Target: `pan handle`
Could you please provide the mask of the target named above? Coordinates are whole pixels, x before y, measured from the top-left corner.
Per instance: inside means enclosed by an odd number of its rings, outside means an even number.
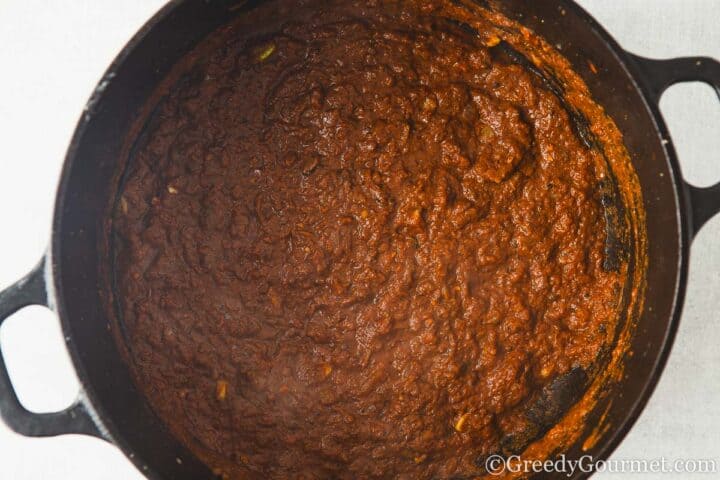
[[[43,437],[74,433],[104,438],[81,399],[76,400],[73,405],[62,411],[49,413],[36,413],[29,411],[22,406],[13,388],[4,359],[0,351],[0,415],[9,428],[22,435],[33,437]],[[19,310],[27,306],[38,305],[49,307],[45,278],[45,258],[26,276],[5,290],[0,292],[0,325],[10,316]]]
[[[713,87],[720,100],[720,62],[710,57],[687,57],[662,60],[650,59],[627,53],[628,57],[641,72],[652,101],[658,106],[660,98],[667,88],[677,83],[699,81],[706,83]],[[720,211],[720,182],[709,187],[696,187],[683,181],[691,211],[693,234],[697,233],[706,222]]]

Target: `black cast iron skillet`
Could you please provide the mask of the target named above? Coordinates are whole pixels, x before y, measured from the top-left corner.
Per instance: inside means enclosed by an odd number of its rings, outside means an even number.
[[[26,305],[43,305],[57,312],[82,389],[76,403],[62,412],[39,414],[29,412],[20,404],[11,384],[4,362],[0,357],[0,413],[10,428],[23,435],[39,437],[73,433],[95,436],[117,445],[147,477],[169,479],[211,478],[212,474],[168,433],[135,388],[113,337],[100,291],[102,264],[99,242],[103,234],[103,222],[123,141],[136,116],[156,87],[178,60],[213,30],[257,5],[260,1],[226,0],[176,0],[167,5],[134,37],[111,66],[88,103],[69,147],[57,196],[50,247],[36,269],[0,294],[0,322]],[[683,180],[669,135],[658,108],[659,96],[673,83],[700,80],[714,86],[720,97],[720,63],[710,58],[697,57],[662,60],[645,59],[625,52],[593,18],[570,0],[504,0],[501,7],[505,13],[557,45],[587,83],[596,101],[604,107],[622,131],[640,181],[647,215],[648,261],[646,300],[631,347],[634,354],[625,360],[625,376],[591,414],[588,424],[589,431],[607,409],[608,432],[588,451],[582,451],[583,437],[565,453],[570,460],[589,454],[597,460],[607,458],[627,433],[645,405],[663,369],[675,335],[685,292],[690,245],[699,228],[720,209],[720,184],[707,188],[692,187]],[[597,66],[598,74],[591,73],[588,60]],[[586,478],[588,472],[578,472],[571,478]]]

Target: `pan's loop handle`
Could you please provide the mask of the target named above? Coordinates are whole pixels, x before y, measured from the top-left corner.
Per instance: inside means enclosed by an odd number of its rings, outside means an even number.
[[[667,88],[677,83],[697,81],[705,82],[714,88],[720,100],[720,62],[710,57],[692,57],[676,58],[663,60],[649,59],[631,54],[627,54],[631,60],[640,71],[654,102],[658,104],[661,96]],[[684,182],[685,190],[688,199],[692,216],[693,235],[697,233],[706,222],[720,211],[720,183],[704,188],[696,187]]]
[[[51,436],[74,433],[103,437],[82,401],[78,400],[64,411],[49,413],[32,413],[22,406],[13,388],[4,359],[0,353],[0,414],[5,423],[14,431],[24,436],[39,437]],[[45,260],[43,259],[29,274],[5,290],[0,292],[0,325],[10,316],[19,310],[27,306],[34,305],[49,306],[45,280]]]

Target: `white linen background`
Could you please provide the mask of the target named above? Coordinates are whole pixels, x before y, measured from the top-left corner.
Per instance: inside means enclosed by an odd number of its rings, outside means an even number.
[[[66,149],[82,108],[107,66],[131,36],[165,2],[161,0],[0,0],[0,289],[7,286],[31,269],[48,244],[52,208],[57,180]],[[658,386],[642,416],[614,454],[614,459],[713,458],[720,464],[720,301],[720,220],[714,219],[702,230],[693,245],[688,290],[681,325],[670,360]],[[578,0],[626,49],[645,56],[661,58],[685,55],[707,55],[720,59],[720,0]],[[62,343],[56,317],[39,307],[27,308],[10,319],[2,328],[2,346],[23,402],[33,410],[50,411],[64,407],[76,396],[77,384]],[[143,478],[119,451],[105,442],[77,435],[38,440],[19,437],[0,424],[0,480],[51,479],[138,479]],[[705,186],[720,180],[720,103],[710,88],[696,83],[673,87],[661,101],[687,180]],[[604,474],[594,478],[688,478],[685,475]]]

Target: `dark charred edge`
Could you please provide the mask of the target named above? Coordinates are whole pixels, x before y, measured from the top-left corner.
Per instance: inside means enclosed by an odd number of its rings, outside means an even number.
[[[611,341],[607,342],[601,348],[591,366],[589,374],[591,378],[607,367],[620,337],[627,327],[628,323],[633,321],[639,317],[641,310],[637,304],[630,312],[628,308],[631,302],[634,283],[633,280],[637,266],[635,256],[630,254],[629,245],[633,244],[635,236],[632,230],[628,228],[629,232],[627,235],[626,241],[628,246],[626,251],[627,259],[627,278],[622,288],[621,298],[618,310],[619,314],[614,335]],[[608,381],[604,386],[597,399],[605,398],[611,390],[612,381]],[[595,415],[595,420],[587,422],[586,427],[588,432],[595,428],[595,424],[599,420],[595,408],[590,418]],[[622,209],[623,204],[619,202],[618,203]]]
[[[472,36],[477,37],[480,35],[477,29],[466,23],[453,18],[445,18],[446,21],[463,31],[463,32]]]
[[[618,318],[613,339],[601,347],[592,366],[592,377],[607,365],[622,333],[626,329],[628,322],[638,318],[641,311],[636,303],[631,312],[628,308],[631,303],[636,269],[638,265],[634,254],[632,254],[636,239],[636,235],[631,226],[632,221],[626,212],[625,207],[619,197],[612,201],[616,208],[615,212],[620,226],[616,232],[621,232],[616,238],[619,248],[615,251],[617,255],[618,267],[623,261],[627,264],[626,279],[621,288],[618,310]],[[614,189],[617,196],[617,182],[613,176],[611,180],[607,180]],[[604,261],[603,267],[605,270],[607,265]],[[610,242],[608,235],[605,242]]]
[[[493,7],[488,0],[469,0],[473,3],[482,8],[489,10],[493,10]]]
[[[532,405],[528,412],[528,418],[542,429],[547,430],[559,421],[562,416],[568,411],[573,404],[581,398],[586,388],[589,379],[586,370],[580,367],[575,367],[565,374],[558,376],[547,385],[543,389],[538,400]]]
[[[550,383],[546,384],[536,398],[529,402],[524,413],[527,423],[523,431],[502,436],[500,445],[504,455],[514,455],[519,454],[523,451],[532,443],[540,438],[556,424],[584,394],[589,382],[589,377],[585,369],[576,367],[568,372],[553,379]]]
[[[605,178],[601,180],[598,186],[599,201],[603,209],[603,213],[605,222],[605,238],[603,266],[603,270],[616,272],[620,270],[621,266],[628,258],[627,232],[627,226],[625,220],[625,209],[620,197],[616,180],[610,172]],[[609,172],[613,171],[608,168]]]
[[[603,250],[604,256],[602,265],[604,270],[610,272],[618,272],[629,256],[628,237],[628,226],[626,220],[624,206],[619,191],[616,179],[604,151],[603,145],[591,131],[590,124],[586,116],[567,101],[565,89],[555,73],[537,66],[504,39],[496,46],[490,48],[491,54],[500,59],[517,64],[540,80],[541,84],[556,97],[568,115],[575,135],[587,149],[599,152],[603,157],[608,174],[600,183],[598,189],[605,222],[605,238]],[[447,18],[448,22],[468,34],[478,36],[478,31],[466,23],[455,19]],[[457,5],[461,4],[460,0],[453,0]]]
[[[544,86],[557,97],[562,98],[565,93],[564,87],[559,83],[554,75],[548,75],[533,63],[523,54],[516,49],[509,43],[502,39],[497,45],[491,48],[491,50],[501,54],[512,62],[517,64],[540,79]]]
[[[520,52],[507,42],[503,40],[498,44],[490,49],[497,57],[504,57],[517,64],[531,73],[540,80],[543,86],[554,95],[560,101],[561,105],[568,115],[575,134],[584,146],[590,150],[601,150],[600,144],[595,136],[592,132],[588,121],[584,114],[572,106],[565,98],[565,90],[555,74],[540,68],[530,61],[524,54]]]
[[[568,104],[568,103],[563,96],[560,100],[570,117],[571,123],[576,134],[588,150],[596,150],[602,152],[602,148],[597,138],[591,131],[588,120],[583,113]]]
[[[627,258],[627,226],[625,221],[624,208],[619,193],[616,179],[613,174],[602,145],[591,130],[587,117],[568,102],[565,96],[565,90],[561,83],[553,72],[543,70],[531,62],[527,57],[505,41],[501,41],[497,46],[491,48],[491,52],[500,58],[504,57],[510,61],[516,63],[539,79],[545,88],[557,98],[568,115],[576,136],[587,149],[599,152],[602,156],[607,167],[608,175],[600,184],[598,189],[605,222],[605,238],[603,268],[606,271],[618,272],[622,264]]]

